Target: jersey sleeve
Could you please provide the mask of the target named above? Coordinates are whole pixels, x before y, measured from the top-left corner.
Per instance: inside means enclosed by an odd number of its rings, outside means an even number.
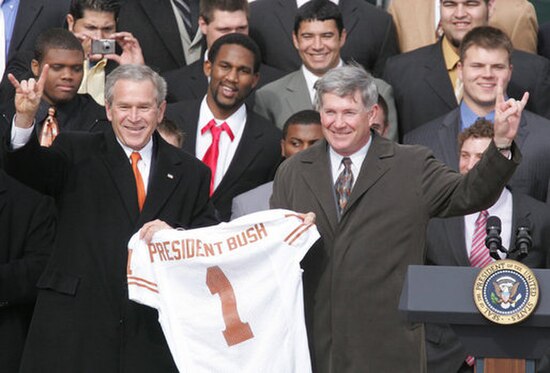
[[[128,245],[128,254],[127,277],[129,299],[142,304],[158,309],[160,308],[160,291],[154,266],[151,262],[149,252],[149,245],[154,245],[154,243],[147,244],[142,240],[139,239],[139,232],[133,235]]]

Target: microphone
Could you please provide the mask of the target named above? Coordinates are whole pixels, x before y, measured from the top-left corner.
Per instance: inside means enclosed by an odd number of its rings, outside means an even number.
[[[490,256],[496,260],[500,260],[501,259],[498,253],[498,249],[502,251],[502,240],[500,236],[501,230],[501,220],[496,216],[490,216],[487,220],[486,228],[487,236],[485,240],[485,244],[490,252]]]
[[[524,219],[519,221],[517,230],[516,232],[515,251],[519,251],[517,254],[517,260],[521,260],[528,255],[529,251],[532,247],[532,239],[530,235],[530,230],[526,221]]]

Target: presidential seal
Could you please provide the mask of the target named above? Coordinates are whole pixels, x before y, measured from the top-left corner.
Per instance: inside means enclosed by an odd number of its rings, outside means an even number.
[[[534,274],[528,267],[521,263],[513,260],[502,260],[496,261],[482,269],[476,278],[473,291],[474,297],[474,302],[482,315],[491,321],[500,324],[507,325],[517,323],[527,318],[535,309],[539,298],[539,290],[538,283]]]

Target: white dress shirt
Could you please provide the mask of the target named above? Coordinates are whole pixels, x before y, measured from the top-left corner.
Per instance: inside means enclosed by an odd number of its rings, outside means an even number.
[[[201,135],[201,130],[214,118],[217,126],[221,125],[225,121],[233,133],[234,137],[233,142],[225,131],[221,131],[219,146],[219,155],[216,170],[216,175],[213,175],[214,179],[214,190],[219,185],[230,165],[243,134],[247,118],[246,106],[243,103],[238,110],[225,120],[215,118],[204,97],[201,103],[196,138],[196,146],[195,153],[197,158],[202,160],[208,149],[212,143],[212,135],[210,130]]]
[[[314,86],[317,81],[320,77],[314,74],[305,67],[305,65],[302,65],[302,71],[304,75],[306,82],[307,87],[310,97],[312,104],[314,104],[314,102],[316,91],[314,88]],[[343,66],[343,62],[341,59],[336,67],[339,67]]]
[[[152,160],[153,141],[152,137],[147,144],[140,150],[138,152],[142,158],[138,162],[137,166],[139,171],[141,174],[144,185],[145,191],[147,193]],[[130,156],[135,150],[132,149],[122,144],[117,137],[117,140],[121,146],[125,153],[128,159],[131,165],[131,160]]]
[[[371,136],[366,145],[353,154],[348,156],[352,162],[351,168],[353,175],[352,189],[358,177],[365,158],[372,141],[372,137]],[[333,184],[334,185],[340,174],[343,170],[344,166],[342,163],[343,156],[337,153],[329,145],[329,153],[331,165],[331,172]]]
[[[496,216],[500,218],[502,224],[501,227],[501,232],[502,244],[505,248],[509,249],[512,233],[512,215],[513,211],[512,194],[508,189],[504,189],[496,203],[488,209],[489,216]],[[478,212],[464,216],[465,234],[465,241],[468,258],[472,249],[472,239],[475,228],[475,222],[480,212]],[[506,258],[506,254],[499,251],[499,254],[502,259]]]

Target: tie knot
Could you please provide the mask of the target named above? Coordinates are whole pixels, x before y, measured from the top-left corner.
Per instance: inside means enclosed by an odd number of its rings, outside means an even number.
[[[489,214],[487,210],[481,210],[476,220],[476,224],[481,224],[486,221],[487,221]]]
[[[139,152],[132,152],[130,156],[132,164],[137,164],[138,161],[141,160],[141,156]]]
[[[205,132],[210,131],[212,135],[213,139],[213,141],[218,141],[220,137],[222,131],[225,131],[228,135],[231,141],[235,140],[234,139],[234,135],[231,129],[227,123],[223,122],[220,126],[216,126],[216,122],[213,118],[209,123],[202,128],[201,133],[202,134],[207,133]]]
[[[349,170],[351,168],[352,162],[350,158],[348,157],[344,157],[342,160],[342,164],[344,165],[345,169]]]

